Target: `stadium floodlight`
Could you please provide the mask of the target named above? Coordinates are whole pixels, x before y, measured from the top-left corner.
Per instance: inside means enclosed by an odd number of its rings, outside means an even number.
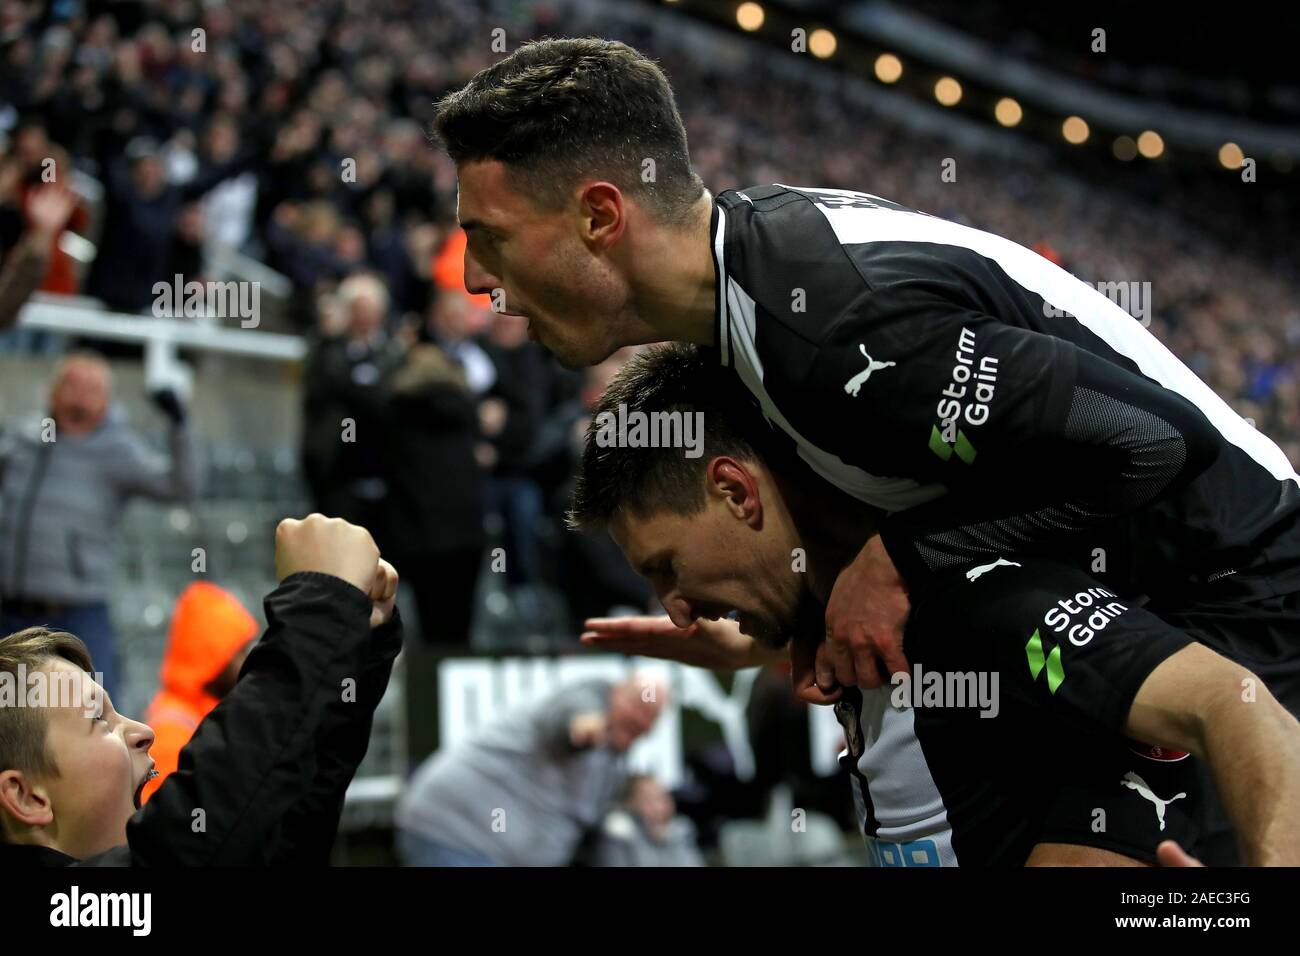
[[[934,94],[938,102],[945,107],[952,107],[958,104],[962,97],[962,87],[958,81],[950,77],[940,77],[934,88]]]
[[[1088,125],[1080,116],[1069,116],[1062,122],[1062,134],[1066,141],[1074,145],[1079,145],[1084,143],[1088,140],[1090,133]]]
[[[1225,169],[1233,170],[1241,168],[1245,157],[1243,151],[1235,142],[1225,142],[1218,151],[1218,160]]]
[[[816,57],[820,59],[827,59],[833,55],[837,47],[837,40],[833,32],[823,28],[819,28],[811,32],[808,39],[808,49]]]
[[[1000,98],[995,107],[995,117],[998,123],[1005,127],[1013,127],[1019,124],[1023,118],[1023,111],[1020,105],[1015,99],[1008,97]]]
[[[891,53],[883,53],[875,60],[874,71],[876,76],[882,83],[891,84],[896,82],[902,77],[903,67],[899,58]]]
[[[765,20],[765,11],[760,4],[753,2],[744,2],[738,7],[736,13],[736,20],[741,29],[752,32],[761,28]]]
[[[1139,152],[1144,158],[1153,159],[1157,158],[1163,154],[1164,146],[1162,137],[1157,133],[1151,130],[1146,130],[1138,137],[1137,144]]]

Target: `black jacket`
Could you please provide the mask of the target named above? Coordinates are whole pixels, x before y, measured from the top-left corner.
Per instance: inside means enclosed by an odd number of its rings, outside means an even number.
[[[391,537],[379,546],[401,571],[401,557],[426,558],[484,546],[483,516],[485,507],[484,474],[473,454],[479,431],[476,400],[465,388],[447,383],[430,383],[410,391],[395,389],[389,394],[384,419],[384,443],[393,517]]]
[[[328,862],[347,788],[368,747],[374,711],[386,688],[393,662],[401,647],[401,626],[397,617],[375,631],[369,628],[370,600],[361,590],[329,575],[308,571],[290,576],[264,601],[269,628],[251,652],[232,691],[206,717],[180,755],[178,768],[127,825],[127,843],[83,860],[41,847],[0,846],[0,865],[79,865],[102,866],[323,865]]]

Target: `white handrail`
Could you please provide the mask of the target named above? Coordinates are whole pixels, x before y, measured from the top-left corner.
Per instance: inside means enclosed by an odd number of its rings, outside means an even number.
[[[110,312],[90,307],[81,299],[43,295],[34,298],[21,309],[18,320],[21,327],[116,341],[134,342],[147,346],[191,349],[236,355],[258,359],[300,362],[306,356],[307,344],[301,336],[247,329],[222,328],[176,319]]]

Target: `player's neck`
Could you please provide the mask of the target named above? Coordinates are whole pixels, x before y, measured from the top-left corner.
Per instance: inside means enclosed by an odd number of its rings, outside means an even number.
[[[841,570],[856,556],[875,529],[874,513],[869,507],[819,480],[812,482],[807,471],[787,461],[785,466],[774,471],[773,476],[780,490],[780,496],[790,520],[795,528],[806,560],[807,582],[811,594],[823,605],[829,598],[830,590]]]
[[[686,342],[707,345],[714,344],[716,317],[716,280],[710,231],[713,197],[707,191],[697,204],[688,223],[681,227],[664,227],[654,230],[648,246],[636,252],[643,265],[636,289],[639,317],[657,333],[658,340]]]

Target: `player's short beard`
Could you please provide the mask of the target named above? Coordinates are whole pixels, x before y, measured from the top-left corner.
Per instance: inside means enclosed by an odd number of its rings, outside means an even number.
[[[797,636],[805,640],[812,639],[820,641],[825,633],[825,608],[804,588],[793,612],[784,620],[776,622],[769,619],[755,622],[756,626],[746,632],[762,646],[771,649],[781,649]]]

